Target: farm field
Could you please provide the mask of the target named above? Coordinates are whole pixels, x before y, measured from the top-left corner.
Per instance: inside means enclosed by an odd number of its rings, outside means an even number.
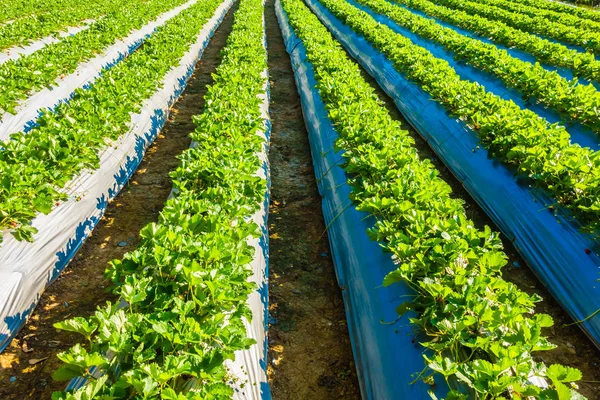
[[[598,399],[600,391],[600,9],[549,0],[103,0],[90,4],[76,0],[0,1],[0,399],[497,399]]]

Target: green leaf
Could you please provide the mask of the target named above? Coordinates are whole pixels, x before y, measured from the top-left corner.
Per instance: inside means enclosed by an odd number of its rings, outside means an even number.
[[[396,309],[396,312],[401,316],[403,315],[410,310],[413,310],[414,308],[413,304],[410,302],[403,302],[403,303],[399,305]]]
[[[551,378],[553,382],[571,382],[583,379],[582,378],[582,373],[578,369],[557,364],[553,364],[547,368],[546,372],[547,376]]]
[[[67,331],[75,332],[80,334],[84,336],[87,340],[90,340],[91,335],[98,329],[98,324],[92,320],[89,320],[82,317],[75,317],[68,320],[63,321],[52,324],[55,328]]]

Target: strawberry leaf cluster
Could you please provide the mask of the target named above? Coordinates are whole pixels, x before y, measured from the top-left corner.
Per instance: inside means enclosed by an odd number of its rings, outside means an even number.
[[[556,22],[560,24],[571,26],[594,32],[598,32],[600,29],[600,21],[593,21],[563,12],[558,12],[534,6],[530,6],[517,2],[502,0],[472,0],[476,2],[502,8],[508,11],[523,14],[532,17],[542,17],[550,21]]]
[[[592,53],[600,53],[600,32],[596,31],[590,31],[582,28],[566,25],[549,19],[543,16],[537,16],[533,17],[526,15],[509,11],[499,7],[492,5],[485,0],[481,0],[481,2],[469,1],[453,1],[452,8],[465,11],[471,14],[479,15],[494,20],[501,21],[508,25],[523,31],[536,34],[563,42],[579,46]]]
[[[87,29],[76,34],[65,38],[57,43],[51,44],[29,55],[14,60],[10,60],[0,65],[0,86],[4,89],[0,94],[0,115],[14,112],[20,101],[24,100],[34,92],[52,86],[58,78],[73,73],[80,64],[87,61],[100,54],[107,48],[118,40],[123,38],[155,18],[160,14],[181,4],[184,0],[147,1],[137,0],[126,1],[127,5],[115,2],[110,11]]]
[[[424,12],[428,15],[445,21],[489,39],[498,44],[516,48],[533,55],[540,62],[559,67],[571,69],[575,75],[581,77],[600,82],[600,61],[596,60],[594,54],[581,52],[569,48],[564,45],[512,27],[500,21],[486,18],[482,16],[456,9],[462,2],[455,0],[437,0],[433,2],[426,0],[394,0],[394,2]]]
[[[12,23],[16,20],[27,17],[42,15],[57,10],[77,7],[84,0],[12,0],[9,2],[3,2],[2,7],[0,7],[0,24],[7,24]]]
[[[91,3],[78,0],[59,8],[55,7],[50,7],[41,12],[19,17],[11,22],[0,25],[0,51],[12,47],[25,45],[30,43],[34,40],[44,37],[48,35],[57,33],[69,27],[79,26],[85,20],[99,17],[117,8],[122,8],[127,6],[125,1],[119,0],[102,0]]]
[[[85,170],[96,170],[99,166],[99,152],[106,148],[129,130],[132,115],[140,112],[145,100],[151,97],[161,85],[163,77],[177,64],[195,40],[197,33],[218,7],[218,0],[206,0],[199,2],[182,12],[155,31],[142,48],[106,72],[88,89],[77,89],[69,103],[61,103],[55,111],[45,111],[37,121],[39,125],[27,133],[16,133],[1,144],[0,157],[0,231],[11,231],[16,238],[31,241],[36,230],[29,222],[39,213],[48,213],[69,196],[64,187],[72,179]]]
[[[559,365],[547,366],[534,360],[531,352],[555,348],[541,333],[541,328],[553,325],[551,317],[544,314],[534,314],[534,304],[541,299],[522,292],[514,285],[502,279],[501,269],[507,262],[498,234],[486,227],[480,231],[466,216],[462,201],[451,197],[451,189],[428,159],[419,158],[412,139],[389,114],[371,86],[363,79],[357,65],[351,61],[340,46],[301,0],[282,0],[291,25],[306,47],[308,61],[313,65],[319,93],[327,108],[329,118],[339,135],[335,149],[343,151],[344,165],[352,190],[351,198],[358,209],[375,216],[377,221],[369,234],[393,254],[397,268],[385,278],[384,286],[402,282],[415,290],[413,301],[398,304],[397,312],[401,315],[412,309],[417,314],[409,321],[426,337],[422,345],[430,351],[424,358],[427,368],[418,378],[433,384],[433,375],[443,375],[450,388],[447,399],[497,399],[501,398],[524,399],[529,397],[566,399],[575,394],[571,383],[582,377],[578,370]],[[535,377],[545,379],[549,384],[546,389],[535,384]]]
[[[381,14],[385,15],[398,24],[425,38],[441,45],[447,50],[452,52],[455,58],[483,71],[490,73],[500,79],[507,87],[515,89],[520,92],[522,97],[526,99],[532,99],[547,107],[552,108],[566,117],[580,122],[596,131],[600,131],[600,94],[593,85],[580,84],[575,80],[571,81],[562,77],[555,71],[548,71],[540,65],[523,61],[513,57],[505,50],[498,49],[495,45],[484,43],[479,40],[464,36],[450,28],[444,27],[432,20],[415,14],[405,8],[394,5],[385,0],[357,0],[362,4]]]
[[[570,135],[565,128],[557,124],[550,124],[532,111],[522,109],[512,101],[508,101],[488,91],[477,83],[462,79],[447,62],[435,57],[427,50],[412,43],[409,39],[378,23],[368,14],[342,0],[321,0],[320,2],[345,24],[364,37],[393,63],[395,69],[419,85],[436,101],[471,127],[478,135],[482,144],[490,151],[491,155],[506,163],[516,166],[519,174],[524,174],[555,197],[560,204],[573,211],[585,229],[594,230],[598,228],[598,217],[600,213],[600,153],[570,142]]]
[[[260,236],[261,231],[251,218],[263,202],[267,186],[266,180],[256,175],[262,164],[257,154],[265,144],[265,124],[260,109],[265,89],[266,53],[263,43],[263,8],[261,0],[242,0],[235,16],[233,29],[223,53],[223,60],[206,95],[204,112],[194,118],[196,129],[192,136],[194,145],[180,156],[180,165],[172,174],[175,189],[173,197],[168,200],[157,222],[148,225],[141,230],[142,242],[136,250],[113,262],[106,275],[114,282],[114,290],[127,304],[123,307],[108,303],[88,319],[79,317],[56,324],[57,328],[78,332],[86,338],[89,350],[79,344],[58,356],[65,363],[53,376],[60,381],[82,376],[88,379],[87,384],[74,392],[56,392],[52,399],[131,398],[194,399],[227,399],[233,397],[233,389],[226,384],[230,378],[223,361],[234,358],[235,351],[249,348],[255,341],[247,337],[243,319],[250,320],[252,316],[246,302],[256,285],[248,280],[252,273],[248,265],[253,260],[254,250],[247,239]],[[180,28],[199,31],[191,15]]]
[[[514,0],[515,2],[542,9],[552,10],[561,13],[561,14],[574,15],[584,19],[600,22],[600,14],[597,10],[589,9],[582,7],[575,7],[559,2],[554,2],[543,0]],[[586,4],[591,4],[595,0],[588,0],[578,1],[576,0],[571,2]]]

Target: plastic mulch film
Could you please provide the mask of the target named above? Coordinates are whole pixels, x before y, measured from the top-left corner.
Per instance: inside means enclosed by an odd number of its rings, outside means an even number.
[[[408,10],[413,13],[427,18],[435,20],[435,22],[445,27],[452,29],[464,36],[476,39],[484,43],[492,44],[498,48],[504,50],[512,56],[521,60],[533,63],[539,62],[544,69],[551,71],[555,71],[561,76],[569,80],[571,80],[575,78],[573,71],[567,68],[554,66],[540,61],[533,55],[517,48],[506,46],[495,42],[491,39],[484,37],[465,29],[458,27],[439,18],[429,15],[422,11],[401,5],[393,0],[386,0],[389,2],[403,8]],[[600,89],[600,82],[592,81],[579,77],[578,79],[579,83],[594,85],[597,89]]]
[[[306,59],[306,50],[300,39],[296,36],[279,1],[276,2],[276,12],[293,68],[309,138],[319,191],[323,197],[322,207],[328,230],[328,235],[339,286],[342,290],[350,337],[363,399],[429,399],[430,386],[420,381],[411,384],[415,377],[425,366],[422,354],[424,350],[413,335],[412,327],[404,320],[391,324],[381,322],[394,322],[398,316],[395,309],[402,301],[401,296],[413,293],[405,284],[399,283],[386,287],[381,287],[385,275],[396,268],[389,253],[385,253],[379,244],[370,240],[366,229],[373,227],[373,219],[355,209],[348,197],[350,190],[344,170],[338,166],[342,157],[331,149],[338,135],[327,116],[327,112],[318,92],[315,88],[316,82],[312,66]],[[435,393],[442,398],[447,391],[446,384],[442,380],[437,382]]]
[[[4,349],[22,326],[34,308],[45,288],[56,279],[95,227],[105,212],[108,202],[116,196],[137,168],[147,148],[154,140],[164,125],[171,106],[184,90],[197,62],[213,34],[234,2],[234,0],[225,0],[200,32],[197,40],[182,58],[179,65],[164,76],[162,88],[143,104],[141,113],[132,116],[129,132],[122,136],[114,145],[100,152],[100,169],[82,173],[67,184],[66,189],[72,195],[46,215],[38,215],[31,224],[39,230],[33,242],[19,241],[10,235],[5,235],[0,251],[0,352]]]
[[[227,360],[225,363],[231,373],[239,379],[235,382],[230,383],[234,388],[234,400],[271,400],[271,395],[267,375],[267,364],[268,344],[267,340],[268,320],[268,276],[269,254],[268,214],[270,201],[270,170],[268,156],[272,124],[269,117],[270,90],[269,86],[268,71],[264,71],[262,75],[265,80],[264,94],[260,96],[262,100],[260,107],[262,117],[264,121],[264,130],[258,133],[264,140],[262,151],[258,155],[262,163],[261,169],[256,172],[258,176],[267,180],[268,184],[263,203],[260,208],[253,216],[254,222],[259,226],[262,233],[261,237],[248,241],[255,249],[255,257],[251,264],[253,275],[250,279],[257,284],[258,289],[250,294],[247,302],[252,313],[252,321],[243,320],[249,337],[257,342],[247,350],[237,351],[233,361]],[[262,39],[266,57],[266,34]],[[265,31],[264,11],[263,13],[263,35]]]
[[[78,26],[70,27],[65,30],[34,41],[29,44],[22,46],[16,46],[0,51],[0,65],[11,60],[16,60],[24,56],[32,54],[50,44],[58,43],[64,38],[74,35],[89,28],[96,20],[92,19],[82,21],[82,24]]]
[[[381,24],[410,39],[413,43],[426,49],[436,57],[445,60],[457,73],[461,79],[478,82],[488,91],[506,100],[512,101],[520,107],[534,112],[551,123],[562,123],[564,117],[554,110],[534,101],[526,101],[517,90],[507,87],[502,80],[494,75],[471,66],[462,61],[455,60],[453,52],[447,50],[441,45],[418,35],[394,22],[391,18],[375,12],[369,8],[353,0],[348,0],[349,4],[367,13]],[[600,150],[599,137],[594,131],[578,122],[574,121],[567,126],[573,142],[585,147],[589,147],[595,150]],[[518,56],[511,54],[515,58],[526,61]],[[453,29],[454,27],[445,26]]]
[[[233,400],[271,400],[271,395],[267,375],[267,363],[268,345],[267,341],[268,319],[268,271],[269,257],[268,214],[270,199],[270,170],[268,156],[271,131],[271,123],[268,112],[270,99],[267,70],[262,74],[265,79],[264,95],[261,95],[262,102],[260,108],[264,123],[264,129],[258,133],[264,140],[262,151],[257,155],[262,162],[262,166],[257,172],[257,176],[266,179],[268,183],[263,202],[260,208],[252,217],[253,221],[259,226],[262,234],[259,238],[248,239],[248,243],[255,248],[255,258],[250,264],[253,274],[250,280],[256,284],[258,289],[250,294],[247,303],[252,313],[252,321],[244,320],[248,336],[257,342],[248,349],[236,351],[234,360],[226,360],[225,364],[232,378],[227,382],[234,390]],[[82,387],[88,381],[84,378],[75,378],[68,383],[66,390],[72,390]],[[186,385],[186,390],[191,390],[198,382],[191,379]],[[266,51],[266,36],[263,41]],[[120,305],[125,307],[126,303],[122,301]],[[191,147],[196,146],[192,142]],[[95,374],[99,377],[96,369]]]
[[[155,30],[194,4],[199,0],[189,0],[189,1],[164,13],[153,21],[145,25],[140,29],[132,32],[126,37],[117,41],[106,49],[103,53],[79,65],[74,72],[57,80],[55,86],[38,91],[34,93],[17,107],[15,114],[5,113],[0,120],[0,140],[7,140],[10,134],[22,131],[27,132],[36,126],[36,121],[43,109],[54,109],[62,102],[68,102],[72,97],[76,89],[88,87],[105,71],[111,68],[140,47],[146,39],[150,37]]]
[[[600,276],[600,243],[594,240],[592,235],[582,234],[577,223],[569,221],[569,212],[556,205],[556,201],[526,178],[516,178],[516,171],[489,156],[487,150],[478,148],[479,142],[476,134],[460,121],[450,115],[417,84],[408,80],[394,68],[391,62],[365,39],[344,25],[316,0],[305,0],[311,9],[369,74],[374,77],[409,122],[429,144],[439,157],[505,235],[509,238],[535,274],[566,311],[577,321],[584,320],[579,325],[595,344],[600,348],[600,313],[593,315],[600,307],[600,288],[597,281]],[[548,208],[552,204],[555,215]]]

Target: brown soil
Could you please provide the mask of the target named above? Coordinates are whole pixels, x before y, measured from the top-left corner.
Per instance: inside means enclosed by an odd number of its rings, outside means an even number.
[[[526,293],[531,294],[535,293],[541,296],[544,300],[536,305],[536,312],[550,315],[554,320],[554,327],[544,329],[544,333],[553,344],[557,345],[556,349],[550,351],[536,352],[533,357],[538,361],[543,361],[546,365],[561,364],[573,367],[582,371],[583,379],[578,383],[580,393],[591,400],[600,400],[600,351],[577,326],[563,326],[574,322],[554,299],[528,267],[507,237],[501,235],[505,252],[508,257],[508,265],[504,268],[503,279],[513,283]],[[392,117],[401,123],[402,127],[408,131],[415,140],[416,146],[421,158],[430,158],[440,172],[440,177],[450,184],[453,190],[453,197],[462,199],[465,203],[466,214],[479,229],[487,225],[496,232],[500,230],[467,192],[462,185],[438,158],[431,148],[403,117],[393,102],[377,84],[378,83],[362,69],[363,76],[375,90]]]
[[[269,222],[270,242],[270,289],[269,306],[271,321],[269,332],[269,364],[268,371],[273,398],[277,400],[294,399],[359,399],[360,395],[347,328],[341,292],[336,281],[321,209],[321,199],[316,186],[307,134],[291,67],[274,11],[273,0],[266,3],[266,18],[271,96],[270,112],[273,125],[270,154],[272,184]]]
[[[202,110],[206,86],[212,82],[212,74],[220,62],[220,53],[231,30],[233,12],[230,11],[210,42],[185,91],[173,108],[167,124],[147,152],[143,161],[127,186],[109,205],[103,218],[71,263],[60,276],[45,292],[30,319],[18,335],[0,356],[0,400],[50,399],[52,391],[64,389],[65,383],[52,381],[51,374],[61,365],[56,355],[82,340],[79,335],[56,330],[52,324],[69,317],[91,315],[98,305],[108,300],[114,301],[115,297],[106,290],[110,283],[103,276],[109,261],[120,258],[128,251],[135,249],[139,242],[138,233],[143,226],[156,220],[172,188],[172,183],[168,174],[179,164],[176,156],[189,147],[191,139],[187,136],[196,128],[190,118]]]

